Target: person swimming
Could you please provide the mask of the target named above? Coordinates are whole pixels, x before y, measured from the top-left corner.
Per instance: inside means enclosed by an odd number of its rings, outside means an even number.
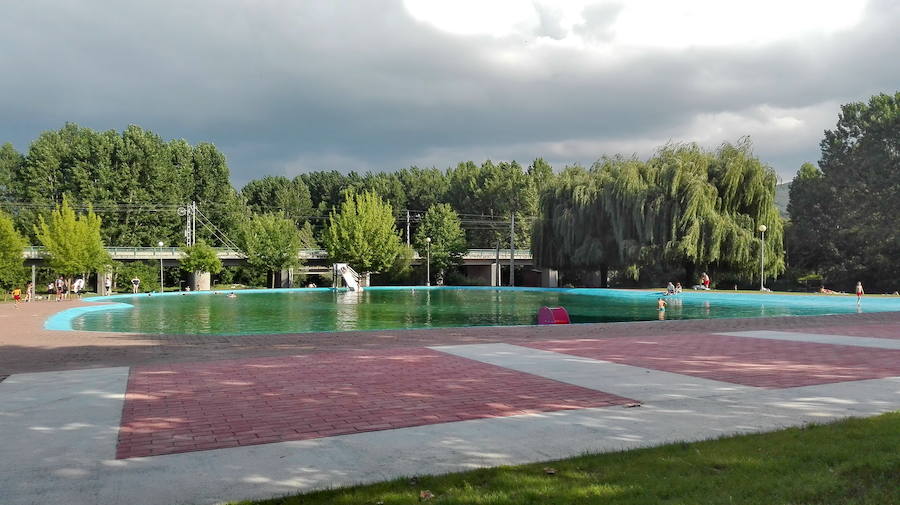
[[[230,292],[227,296],[227,298],[236,298],[237,296],[234,292]]]
[[[662,297],[658,298],[658,310],[662,312],[666,310],[667,303]]]

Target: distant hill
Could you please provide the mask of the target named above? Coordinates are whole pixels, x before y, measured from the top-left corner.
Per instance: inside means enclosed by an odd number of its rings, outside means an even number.
[[[789,200],[790,182],[776,185],[775,199],[775,203],[780,213],[783,218],[788,218],[787,207]]]

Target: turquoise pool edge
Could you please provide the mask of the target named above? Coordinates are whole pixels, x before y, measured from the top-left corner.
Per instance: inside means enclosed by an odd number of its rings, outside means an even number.
[[[729,303],[739,305],[752,305],[768,303],[834,310],[838,313],[847,313],[847,308],[857,305],[854,296],[806,294],[784,295],[768,293],[751,294],[714,291],[690,290],[673,296],[694,303],[699,303],[727,299]],[[656,291],[602,288],[552,288],[528,287],[453,286],[372,286],[364,289],[372,291],[411,290],[477,290],[555,292],[601,297],[645,298],[667,297],[664,293]],[[118,301],[133,298],[144,294],[117,294],[84,298],[83,301],[102,305],[69,308],[52,315],[44,323],[44,329],[60,331],[74,331],[72,321],[83,314],[97,311],[131,309],[133,305]],[[216,296],[232,292],[242,293],[317,292],[334,291],[329,287],[317,288],[272,288],[160,293],[148,293],[147,296],[163,297],[186,296]],[[900,311],[900,297],[887,295],[867,295],[864,299],[865,312],[877,312]],[[820,313],[810,315],[829,315]],[[337,291],[346,291],[345,287]],[[330,330],[336,332],[348,330]]]

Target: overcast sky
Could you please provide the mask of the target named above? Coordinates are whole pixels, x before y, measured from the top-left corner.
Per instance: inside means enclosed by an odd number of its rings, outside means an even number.
[[[804,161],[817,162],[822,131],[835,125],[841,104],[900,89],[900,3],[895,0],[759,0],[735,3],[718,0],[571,1],[481,0],[334,0],[310,1],[158,0],[141,2],[116,0],[4,1],[0,11],[0,143],[10,141],[22,152],[41,131],[60,128],[67,120],[102,131],[137,124],[164,137],[212,142],[227,155],[235,185],[269,174],[293,176],[309,170],[384,171],[414,165],[444,168],[464,160],[517,160],[524,164],[541,155],[557,168],[576,163],[588,165],[605,153],[647,156],[666,141],[695,141],[709,147],[750,135],[758,155],[788,181]]]

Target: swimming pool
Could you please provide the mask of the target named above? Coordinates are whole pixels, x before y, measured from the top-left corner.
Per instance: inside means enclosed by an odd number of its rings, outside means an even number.
[[[900,311],[900,297],[866,297],[858,310],[855,297],[806,295],[734,294],[715,292],[687,292],[674,297],[666,297],[668,308],[663,314],[657,310],[658,293],[634,290],[461,287],[373,287],[360,292],[322,288],[235,291],[236,297],[230,298],[223,292],[203,292],[97,297],[88,300],[109,303],[66,310],[51,317],[45,324],[47,329],[169,334],[233,335],[473,326],[533,325],[540,306],[562,306],[568,310],[573,323],[584,323],[673,319],[792,316],[885,311]]]

